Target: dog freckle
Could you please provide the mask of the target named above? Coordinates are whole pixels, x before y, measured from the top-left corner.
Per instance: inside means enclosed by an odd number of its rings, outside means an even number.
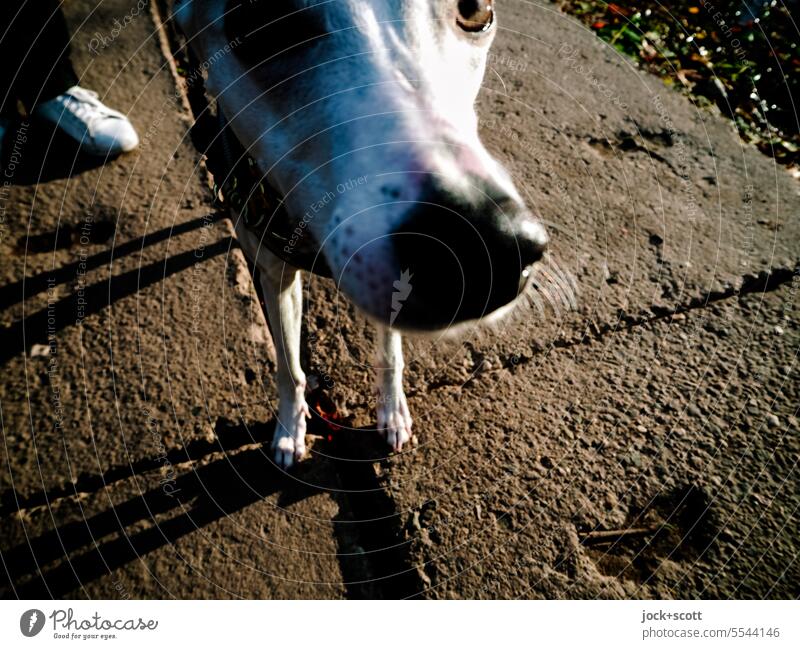
[[[383,186],[381,191],[386,195],[393,199],[396,199],[400,197],[400,191],[397,187]]]

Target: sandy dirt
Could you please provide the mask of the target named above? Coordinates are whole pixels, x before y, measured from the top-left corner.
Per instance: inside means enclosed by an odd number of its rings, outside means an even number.
[[[548,3],[504,2],[501,26],[478,105],[482,135],[551,230],[551,259],[538,275],[538,295],[497,326],[475,330],[457,340],[408,339],[406,386],[419,445],[391,457],[374,432],[371,360],[375,333],[326,279],[308,278],[303,364],[335,405],[344,427],[334,431],[315,419],[310,457],[288,476],[273,467],[266,449],[275,417],[274,355],[257,295],[227,219],[213,208],[178,94],[149,13],[136,18],[97,56],[86,49],[95,32],[107,33],[127,8],[125,2],[69,2],[76,66],[86,85],[129,114],[143,141],[140,150],[100,167],[35,121],[30,124],[8,195],[0,239],[2,469],[0,473],[0,588],[4,596],[326,598],[799,597],[798,586],[798,316],[800,183],[738,137],[731,124],[646,75]]]

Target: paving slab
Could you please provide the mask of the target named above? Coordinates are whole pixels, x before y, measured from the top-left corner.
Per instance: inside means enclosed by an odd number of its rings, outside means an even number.
[[[98,168],[77,160],[81,172],[66,180],[55,162],[74,159],[62,143],[49,149],[47,174],[39,178],[35,141],[24,148],[29,171],[19,174],[2,239],[3,371],[0,389],[3,423],[1,553],[9,578],[3,594],[99,597],[798,597],[797,458],[797,315],[800,185],[785,170],[739,139],[729,121],[667,88],[549,4],[509,0],[500,7],[500,29],[478,105],[482,135],[551,230],[553,246],[528,303],[493,328],[481,328],[454,339],[406,339],[407,390],[419,446],[391,457],[374,433],[373,329],[324,279],[307,278],[303,362],[338,410],[342,431],[316,426],[310,457],[288,476],[276,472],[264,454],[275,406],[272,354],[261,310],[227,220],[210,206],[173,83],[149,15],[135,20],[97,57],[80,45],[125,12],[122,2],[72,2],[66,9],[76,36],[75,59],[89,87],[108,88],[108,102],[129,111],[144,141],[141,151]],[[55,305],[55,346],[47,328]],[[80,233],[91,215],[89,243]]]
[[[98,90],[105,102],[129,114],[142,139],[140,150],[103,165],[76,155],[76,149],[40,124],[30,123],[7,198],[0,265],[2,305],[2,446],[0,546],[6,575],[2,588],[4,596],[103,597],[342,597],[346,592],[338,553],[343,551],[336,521],[347,519],[337,497],[338,485],[330,464],[318,463],[289,478],[274,468],[262,446],[269,436],[275,398],[271,344],[259,303],[230,226],[215,213],[197,167],[199,158],[187,137],[187,119],[148,10],[133,19],[95,55],[87,48],[97,33],[107,36],[130,8],[127,3],[81,1],[64,5],[73,36],[73,61],[84,86]]]
[[[419,448],[378,462],[378,472],[396,507],[397,521],[419,592],[431,597],[797,597],[797,310],[800,186],[789,173],[740,139],[729,121],[663,85],[548,3],[508,2],[499,8],[500,30],[478,106],[484,140],[512,172],[527,199],[551,228],[552,251],[530,304],[501,323],[452,340],[406,339],[407,385]],[[324,282],[310,280],[311,342],[307,353],[357,427],[375,427],[369,402],[372,331]],[[606,531],[645,528],[645,532],[602,544],[594,540]]]

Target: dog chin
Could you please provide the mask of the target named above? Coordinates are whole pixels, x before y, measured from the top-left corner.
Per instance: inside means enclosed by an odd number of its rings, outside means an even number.
[[[412,324],[406,324],[399,326],[387,323],[384,319],[373,317],[366,313],[367,319],[379,326],[392,328],[400,332],[405,336],[419,338],[456,339],[464,337],[477,328],[490,328],[497,325],[507,318],[523,301],[523,293],[507,304],[480,318],[460,321],[439,326],[420,326],[416,327]]]

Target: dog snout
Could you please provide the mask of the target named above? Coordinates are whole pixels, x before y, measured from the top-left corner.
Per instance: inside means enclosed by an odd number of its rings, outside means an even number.
[[[393,237],[395,254],[401,272],[408,280],[411,289],[403,306],[395,315],[395,326],[413,329],[438,329],[458,322],[482,318],[515,300],[527,283],[528,267],[540,260],[547,246],[548,240],[544,227],[521,205],[509,196],[496,200],[488,196],[479,201],[462,202],[444,192],[435,199],[416,204]]]

